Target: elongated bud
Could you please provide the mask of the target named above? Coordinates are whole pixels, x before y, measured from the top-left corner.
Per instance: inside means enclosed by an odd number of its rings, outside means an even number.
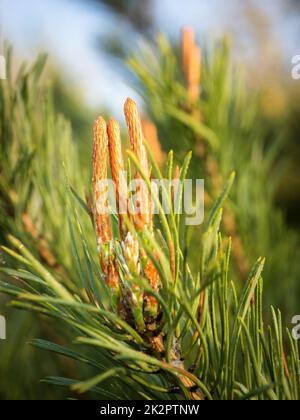
[[[127,125],[131,144],[131,147],[145,174],[150,179],[150,175],[148,159],[144,142],[144,135],[143,135],[141,119],[136,104],[132,99],[128,98],[125,103],[124,110]],[[150,204],[149,202],[150,198],[148,189],[144,182],[141,182],[137,189],[136,200],[136,214],[134,219],[135,225],[137,229],[142,229],[146,226],[151,226]],[[137,172],[135,178],[141,181],[141,177]]]
[[[127,182],[124,170],[123,155],[122,157],[121,138],[120,129],[118,124],[115,120],[111,119],[108,125],[107,129],[109,141],[109,153],[112,176],[115,185],[116,193],[116,198],[119,217],[120,231],[122,237],[124,237],[126,230],[126,226],[124,220],[125,215],[127,214],[128,200],[128,193]]]
[[[94,129],[93,156],[92,160],[93,172],[92,186],[93,190],[93,209],[97,242],[98,249],[101,267],[104,275],[106,283],[112,291],[113,303],[117,308],[120,296],[119,277],[115,262],[115,258],[111,243],[112,237],[109,214],[108,199],[107,165],[108,153],[108,143],[107,126],[104,119],[101,117],[95,122]]]
[[[134,153],[135,153],[138,160],[143,168],[146,175],[149,175],[149,167],[148,160],[145,147],[143,142],[144,140],[144,134],[143,134],[141,118],[139,114],[138,109],[136,103],[132,99],[128,98],[125,103],[124,110],[125,116],[130,138],[131,146]]]
[[[101,117],[99,117],[94,126],[93,158],[92,157],[93,173],[92,185],[93,189],[93,208],[97,243],[101,266],[103,272],[106,276],[106,281],[110,283],[109,274],[111,270],[110,267],[112,263],[110,253],[110,242],[112,238],[108,208],[108,195],[107,172],[108,144],[107,128],[105,120]]]
[[[191,58],[191,62],[189,67],[188,78],[188,89],[191,99],[195,100],[199,98],[200,92],[200,86],[201,64],[201,55],[200,48],[195,45]]]
[[[93,191],[93,201],[95,224],[98,248],[100,253],[101,246],[107,244],[112,238],[111,233],[108,206],[108,196],[107,173],[108,140],[106,122],[101,116],[95,123],[94,128],[93,159],[92,157],[93,175],[92,183]]]
[[[189,95],[192,100],[196,100],[200,94],[200,88],[201,66],[201,52],[199,47],[197,46],[195,38],[195,34],[192,28],[184,28],[182,35],[182,54],[183,70],[186,78]]]
[[[193,47],[195,43],[195,34],[193,28],[189,27],[186,27],[182,29],[181,46],[182,62],[184,74],[187,75],[188,73],[188,69],[190,65],[190,59],[192,52]]]

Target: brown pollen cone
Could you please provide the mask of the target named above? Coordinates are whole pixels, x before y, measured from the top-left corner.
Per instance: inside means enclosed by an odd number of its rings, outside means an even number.
[[[102,251],[102,247],[108,244],[112,238],[110,224],[109,213],[104,211],[104,206],[108,206],[107,193],[108,188],[107,183],[107,167],[108,145],[107,129],[105,120],[101,117],[95,122],[94,129],[93,156],[92,158],[93,176],[92,180],[93,196],[93,209],[95,224],[97,242],[102,268],[105,272],[106,270],[105,263],[103,259]]]
[[[125,103],[124,110],[127,125],[130,139],[131,147],[147,178],[150,180],[150,175],[149,164],[144,141],[141,118],[138,111],[136,103],[132,99],[128,98]],[[151,215],[149,210],[150,208],[150,198],[148,189],[141,177],[139,173],[136,173],[135,177],[138,182],[141,181],[141,184],[138,186],[136,196],[136,208],[134,221],[136,228],[140,230],[144,228],[144,226],[151,226]]]
[[[113,180],[115,185],[117,206],[118,210],[121,237],[124,238],[126,231],[126,227],[124,219],[127,213],[128,197],[128,193],[127,182],[124,171],[124,167],[121,144],[121,139],[120,128],[117,122],[112,118],[109,123],[107,128],[109,143],[109,152],[110,164],[112,175]]]

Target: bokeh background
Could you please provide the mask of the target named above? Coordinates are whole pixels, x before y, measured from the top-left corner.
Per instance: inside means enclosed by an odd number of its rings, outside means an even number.
[[[300,80],[293,80],[291,73],[293,56],[300,54],[300,0],[188,0],[184,2],[176,0],[3,0],[0,2],[1,36],[0,49],[4,50],[5,41],[12,44],[14,49],[14,67],[15,73],[24,60],[33,61],[40,51],[46,51],[49,58],[45,80],[53,89],[56,109],[71,121],[74,139],[82,144],[91,143],[91,127],[96,115],[107,112],[121,118],[124,99],[128,96],[133,96],[143,108],[143,102],[132,88],[131,75],[124,62],[125,58],[137,49],[144,38],[152,40],[157,32],[165,32],[174,44],[178,44],[181,28],[188,25],[194,27],[201,45],[225,34],[232,39],[233,59],[244,68],[249,88],[254,87],[261,90],[260,108],[271,137],[272,133],[282,132],[287,140],[284,152],[287,164],[281,184],[276,194],[276,201],[290,227],[299,233],[300,173]],[[23,337],[35,337],[41,326],[31,322],[32,318],[26,314],[22,318],[14,311],[10,311],[10,322],[18,326],[9,342],[0,342],[0,399],[13,398],[57,398],[65,395],[49,388],[39,388],[38,381],[41,374],[51,371],[57,361],[39,357],[37,351],[27,347],[25,352],[17,353],[7,346],[12,345],[16,348],[26,346]],[[36,363],[24,371],[20,371],[20,366],[33,359]],[[0,300],[0,313],[4,312],[4,303]],[[295,249],[295,258],[299,258],[299,249]],[[42,328],[47,330],[47,325],[43,324]],[[18,357],[23,358],[16,363]]]
[[[262,86],[265,92],[262,102],[262,111],[271,124],[285,125],[290,147],[287,152],[291,160],[288,174],[278,195],[278,202],[285,210],[289,222],[299,226],[298,208],[300,200],[300,183],[297,170],[299,161],[299,122],[300,118],[299,82],[291,78],[292,57],[300,53],[300,0],[247,0],[242,2],[238,0],[189,0],[185,2],[169,0],[36,0],[1,0],[2,43],[7,39],[15,48],[16,66],[25,59],[33,59],[39,51],[46,51],[50,57],[52,82],[55,75],[56,106],[72,121],[77,134],[86,137],[92,120],[99,110],[107,109],[120,118],[124,99],[130,94],[139,99],[130,86],[130,77],[120,59],[136,49],[143,38],[152,39],[157,32],[166,33],[174,42],[178,41],[181,28],[187,25],[194,27],[201,43],[226,34],[231,37],[235,59],[245,67],[249,83]]]

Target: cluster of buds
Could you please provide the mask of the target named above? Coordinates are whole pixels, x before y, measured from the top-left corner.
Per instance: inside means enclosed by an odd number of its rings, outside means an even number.
[[[159,313],[159,307],[155,297],[144,292],[142,287],[134,282],[134,278],[141,276],[147,280],[154,291],[159,291],[160,279],[154,265],[140,245],[137,239],[128,228],[130,222],[141,235],[146,230],[151,233],[153,232],[153,220],[151,195],[145,182],[138,183],[134,206],[134,212],[130,212],[127,180],[123,161],[120,129],[118,123],[112,118],[108,124],[101,116],[95,123],[94,132],[93,157],[93,178],[92,182],[93,196],[93,202],[92,209],[101,268],[107,284],[111,291],[116,309],[125,317],[127,321],[132,322],[137,330],[142,333],[153,327]],[[141,120],[135,101],[127,99],[124,110],[132,150],[144,171],[145,176],[150,180],[151,171],[145,146]],[[119,238],[114,237],[110,220],[108,197],[108,162],[109,160],[113,184],[114,183],[120,234]],[[122,250],[122,265],[115,249]],[[140,182],[141,176],[137,170],[133,178]]]
[[[200,49],[196,43],[194,30],[188,27],[183,29],[182,34],[182,58],[183,70],[186,78],[188,91],[189,95],[192,100],[198,100],[200,93],[200,86],[201,64],[201,53]]]

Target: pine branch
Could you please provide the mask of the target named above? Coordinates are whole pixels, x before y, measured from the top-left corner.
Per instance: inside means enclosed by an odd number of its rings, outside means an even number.
[[[131,99],[126,102],[125,113],[132,147],[128,154],[126,186],[132,179],[145,181],[136,198],[126,195],[125,179],[117,172],[124,167],[119,129],[116,122],[111,121],[107,127],[103,118],[95,123],[92,166],[93,180],[81,175],[79,153],[66,132],[66,125],[54,116],[49,97],[45,115],[37,113],[54,137],[30,136],[23,145],[23,137],[13,138],[18,147],[31,149],[33,140],[38,145],[36,155],[32,157],[30,174],[20,186],[28,192],[28,183],[33,183],[31,192],[14,211],[17,222],[2,249],[12,267],[1,269],[0,291],[12,297],[12,307],[33,312],[51,320],[54,333],[60,326],[67,344],[52,343],[44,340],[34,340],[32,344],[51,353],[65,356],[81,364],[75,377],[53,376],[45,380],[53,385],[66,387],[68,391],[104,399],[237,399],[298,400],[300,393],[300,364],[298,344],[288,331],[284,334],[281,313],[271,309],[272,325],[264,325],[263,302],[263,273],[265,260],[260,257],[250,270],[243,288],[233,277],[231,255],[234,241],[223,237],[221,230],[223,209],[230,197],[232,206],[237,195],[233,172],[216,201],[212,205],[202,230],[194,229],[198,239],[195,265],[186,255],[190,250],[184,223],[185,214],[177,214],[175,210],[182,208],[183,184],[189,169],[195,171],[189,152],[180,167],[174,166],[174,154],[170,151],[164,176],[144,140],[141,119],[136,105]],[[168,83],[176,88],[175,100],[166,95],[165,112],[159,111],[160,118],[166,118],[174,138],[174,129],[181,142],[186,137],[195,139],[195,126],[211,148],[217,147],[220,133],[198,121],[189,128],[169,114],[170,102],[178,103],[178,95],[184,103],[187,91],[171,77]],[[56,253],[69,278],[62,281],[58,273],[46,264],[37,251],[38,241],[27,241],[21,218],[25,207],[31,220],[37,220],[33,217],[36,200],[40,204],[38,212],[39,227],[37,231],[30,225],[31,234],[46,232],[50,248],[56,241]],[[163,188],[162,195],[157,196],[151,188],[151,173],[160,181],[178,179],[182,182],[178,195],[172,187]],[[113,198],[106,195],[108,188],[100,189],[99,183],[107,180],[108,162],[116,185],[116,211],[111,211]],[[167,60],[168,76],[177,66],[167,45],[161,39],[160,44]],[[61,133],[60,146],[64,148],[65,169],[61,171],[54,139],[56,133]],[[119,215],[121,200],[130,204],[136,212]],[[5,174],[8,186],[14,166],[14,158],[6,162]],[[1,145],[7,156],[12,155],[1,131]],[[102,202],[110,208],[109,216],[103,213],[98,200],[104,197]],[[163,210],[163,199],[172,205],[168,215]],[[80,196],[92,188],[92,202]],[[153,215],[151,201],[156,204],[158,215]],[[204,122],[212,121],[203,108]],[[223,144],[224,153],[231,146]],[[160,81],[160,90],[165,80],[163,76]],[[25,124],[32,124],[32,115]],[[2,119],[2,129],[8,122]]]

